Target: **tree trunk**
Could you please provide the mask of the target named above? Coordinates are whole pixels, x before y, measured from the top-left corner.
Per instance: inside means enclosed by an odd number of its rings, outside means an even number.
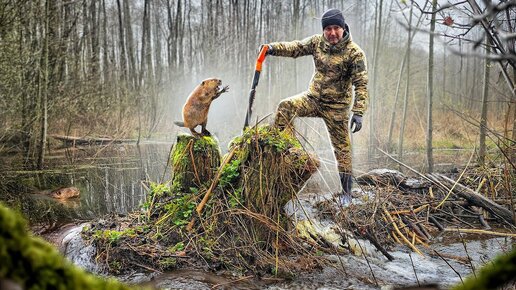
[[[53,0],[47,0],[45,4],[45,26],[44,51],[42,54],[41,66],[42,76],[40,72],[40,77],[38,93],[41,101],[40,135],[38,157],[37,163],[37,167],[39,170],[43,169],[44,163],[44,158],[46,146],[47,131],[48,125],[48,107],[47,100],[49,68],[48,62],[49,54],[49,23],[50,19],[49,10],[50,3],[48,2]]]
[[[489,81],[490,69],[490,62],[488,58],[485,58],[483,85],[483,90],[481,106],[480,132],[479,141],[479,154],[478,158],[479,164],[483,165],[485,164],[486,150],[486,142],[487,116],[488,94]],[[486,54],[489,55],[490,53],[490,46],[491,44],[487,36],[485,41],[486,47]]]
[[[129,63],[129,76],[130,80],[131,88],[136,88],[136,80],[137,76],[136,71],[136,66],[134,46],[134,42],[132,30],[131,15],[130,13],[129,0],[123,0],[124,20],[125,34],[127,39],[126,43],[127,47],[127,51]]]
[[[107,27],[108,25],[106,9],[106,0],[102,0],[101,3],[103,20],[102,21],[102,30],[103,60],[102,65],[103,73],[103,84],[107,84],[111,82],[111,77],[112,65],[109,58],[109,51],[108,36]]]
[[[433,98],[434,87],[433,89],[434,63],[434,36],[436,17],[436,12],[437,0],[432,0],[432,10],[431,25],[429,37],[429,54],[427,94],[427,135],[426,133],[427,169],[429,173],[433,172],[433,150],[432,146],[433,122],[432,116]]]
[[[127,73],[128,75],[127,68],[127,61],[126,48],[124,30],[124,25],[122,15],[123,15],[120,0],[116,0],[117,5],[118,13],[119,37],[119,43],[120,53],[119,58],[121,71],[120,72],[120,80],[124,80],[126,84],[127,82],[128,84]]]
[[[378,79],[379,57],[380,43],[381,39],[382,21],[383,0],[379,0],[379,3],[376,8],[375,15],[375,26],[374,49],[373,78],[372,82],[373,86],[373,93],[370,97],[369,120],[369,135],[368,158],[370,163],[376,152],[376,148],[378,145],[378,141],[376,137],[376,102],[378,89],[378,85],[377,81]]]
[[[99,63],[100,59],[99,36],[99,25],[97,13],[97,0],[91,0],[90,9],[91,31],[90,35],[91,37],[91,64],[90,62],[91,68],[91,75],[94,81],[99,81],[99,69],[100,65]]]
[[[403,106],[403,116],[402,114],[400,133],[398,141],[398,160],[401,161],[403,160],[403,145],[404,133],[406,121],[408,102],[411,75],[410,74],[410,63],[411,45],[411,41],[408,41],[407,48],[407,60],[406,79],[406,83],[404,99]],[[411,6],[410,10],[408,31],[409,39],[411,34],[411,27],[413,12],[413,6]]]
[[[393,148],[392,143],[392,139],[394,128],[394,124],[398,107],[397,106],[399,97],[399,93],[401,85],[402,77],[407,61],[407,57],[410,51],[411,44],[415,35],[415,31],[411,32],[413,33],[409,33],[409,36],[402,61],[400,65],[397,84],[396,87],[395,98],[389,124],[388,136],[387,141],[387,148],[388,152],[392,152]],[[421,14],[418,19],[416,26],[417,29],[422,22],[422,18],[423,14]],[[427,7],[425,2],[425,6],[423,9]]]

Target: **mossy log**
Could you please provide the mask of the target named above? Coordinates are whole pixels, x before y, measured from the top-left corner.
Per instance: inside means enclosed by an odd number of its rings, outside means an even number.
[[[219,146],[217,142],[214,138],[209,136],[197,137],[185,134],[179,134],[175,144],[171,152],[170,163],[172,166],[172,186],[173,190],[184,191],[190,191],[190,188],[200,188],[211,182],[218,167],[219,167],[221,155]]]
[[[72,264],[59,254],[57,250],[49,244],[41,239],[32,236],[28,233],[26,223],[21,216],[1,204],[0,206],[0,286],[10,284],[13,288],[16,284],[23,289],[133,289],[113,279],[103,279],[87,273]]]

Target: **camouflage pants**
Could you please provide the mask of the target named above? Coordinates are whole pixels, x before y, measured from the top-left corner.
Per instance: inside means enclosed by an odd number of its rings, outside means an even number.
[[[326,105],[311,98],[305,92],[280,101],[278,106],[274,122],[281,130],[292,126],[294,117],[319,117],[323,119],[328,130],[336,159],[338,164],[338,168],[339,172],[350,174],[352,173],[352,162],[351,145],[349,131],[349,106],[338,106],[338,107]]]

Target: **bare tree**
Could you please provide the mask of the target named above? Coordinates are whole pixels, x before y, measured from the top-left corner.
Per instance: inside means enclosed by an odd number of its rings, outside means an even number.
[[[490,62],[487,58],[485,59],[484,70],[483,85],[481,117],[480,122],[479,144],[479,148],[478,159],[479,163],[483,165],[485,163],[486,153],[486,139],[487,117],[487,112],[488,96],[489,88],[490,66]],[[490,54],[490,44],[489,39],[490,38],[486,37],[486,54]]]
[[[433,104],[433,97],[434,89],[433,85],[434,81],[434,37],[436,17],[437,0],[432,0],[432,9],[431,24],[429,38],[429,49],[428,68],[427,101],[427,129],[426,140],[427,162],[427,169],[429,173],[433,172],[433,146],[432,142],[433,128],[433,120],[432,116]]]
[[[403,160],[403,143],[406,121],[408,102],[410,91],[410,86],[411,72],[410,61],[411,41],[407,41],[407,50],[408,52],[407,57],[406,82],[404,98],[403,105],[400,132],[398,140],[398,158],[400,161]],[[408,40],[411,36],[411,29],[413,13],[413,5],[411,5],[410,8],[408,24],[409,25],[408,34]]]

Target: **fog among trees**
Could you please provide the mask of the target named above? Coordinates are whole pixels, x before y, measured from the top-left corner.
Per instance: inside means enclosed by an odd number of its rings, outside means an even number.
[[[231,90],[214,102],[209,117],[208,128],[224,144],[242,132],[255,61],[261,43],[301,39],[322,32],[319,16],[328,8],[336,7],[343,11],[354,41],[365,50],[368,62],[370,103],[362,131],[354,136],[355,152],[362,153],[361,161],[373,163],[385,151],[402,160],[406,151],[427,150],[426,161],[421,159],[421,167],[432,171],[434,149],[462,147],[475,148],[479,162],[486,162],[485,154],[491,150],[499,152],[514,165],[516,98],[514,87],[516,80],[516,1],[413,1],[399,0],[323,1],[294,0],[290,1],[232,0],[197,1],[193,0],[75,0],[32,1],[0,0],[0,149],[7,152],[19,150],[25,154],[28,166],[43,167],[50,134],[77,136],[108,136],[112,138],[161,139],[175,135],[179,129],[172,122],[181,119],[181,109],[187,96],[200,81],[209,77],[219,77]],[[312,59],[308,57],[297,59],[266,57],[254,105],[254,121],[272,113],[280,100],[306,90],[313,71]],[[301,134],[317,135],[325,128],[320,121],[307,119],[296,123]],[[323,137],[317,139],[328,146],[329,141]]]

